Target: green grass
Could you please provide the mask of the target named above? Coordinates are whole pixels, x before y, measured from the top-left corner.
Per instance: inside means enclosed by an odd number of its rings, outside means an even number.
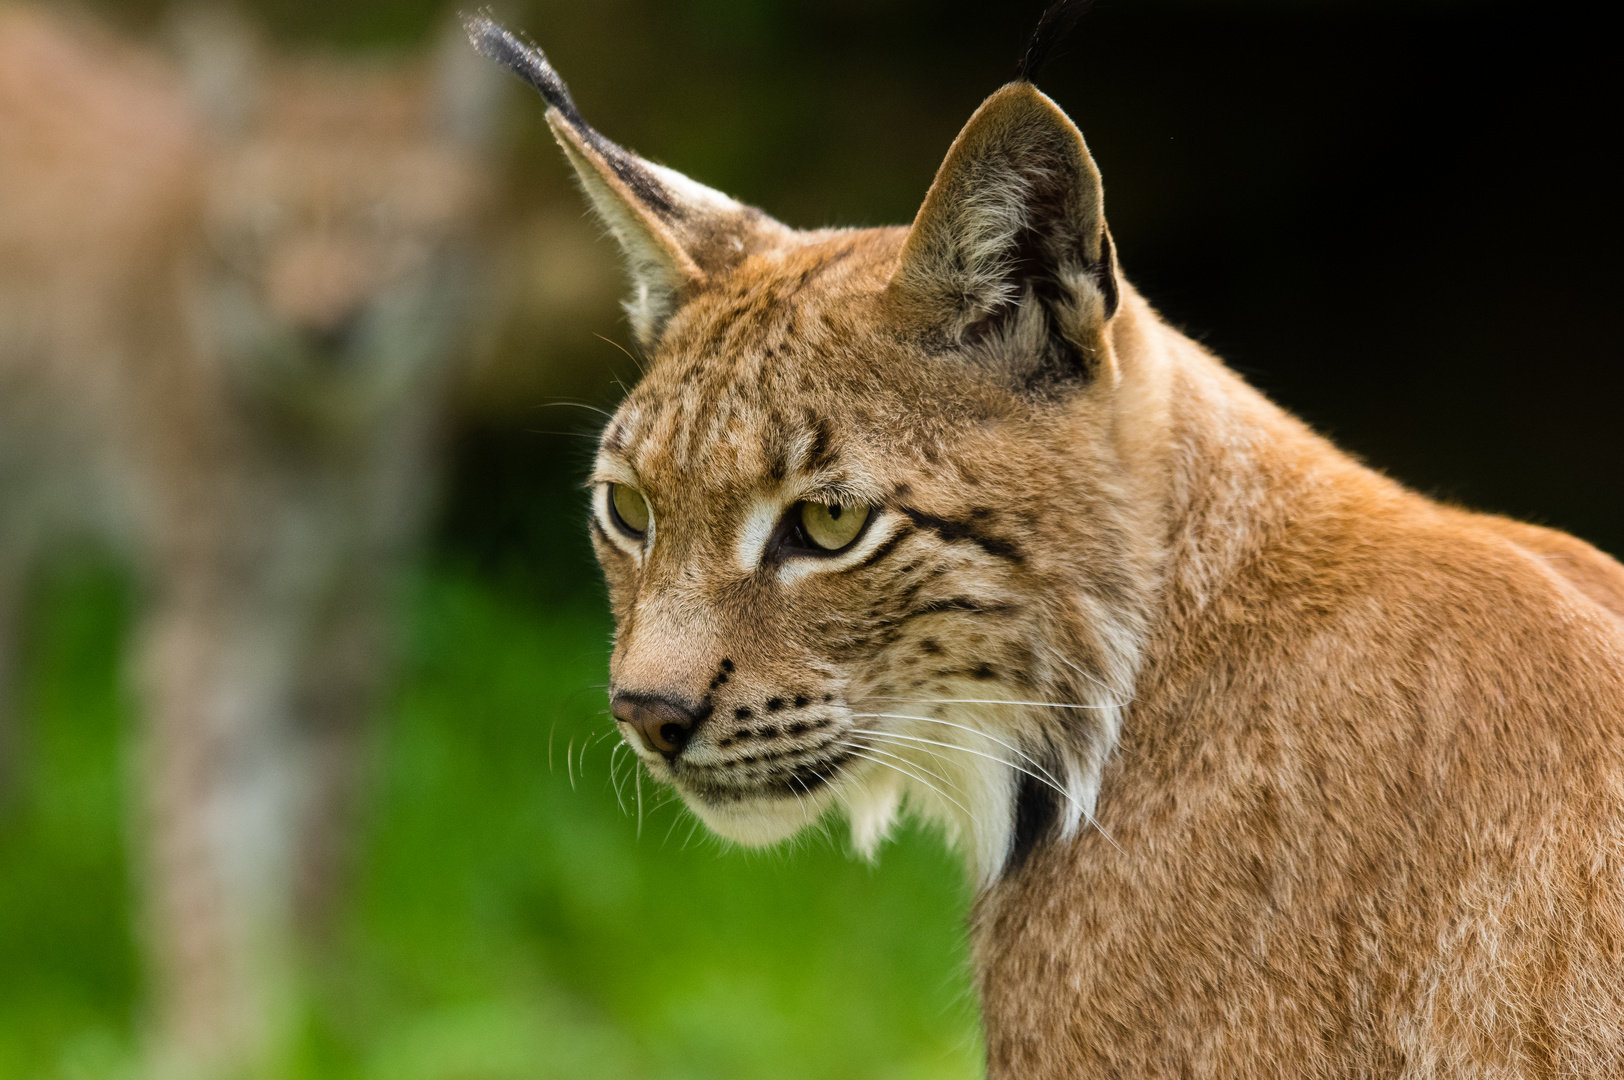
[[[442,574],[423,583],[411,608],[400,686],[385,711],[360,879],[338,949],[313,986],[305,1029],[282,1071],[291,1080],[520,1080],[524,1078],[952,1078],[980,1072],[962,923],[969,898],[958,865],[934,837],[909,832],[873,867],[847,857],[839,832],[766,853],[725,849],[647,780],[639,816],[635,783],[622,760],[620,801],[611,783],[603,690],[608,619],[593,608],[540,609],[503,598],[493,587]],[[133,938],[122,814],[130,709],[121,697],[118,658],[128,612],[116,577],[93,570],[58,578],[38,605],[23,706],[29,738],[26,786],[0,821],[0,1079],[117,1076],[137,1054],[142,969]]]

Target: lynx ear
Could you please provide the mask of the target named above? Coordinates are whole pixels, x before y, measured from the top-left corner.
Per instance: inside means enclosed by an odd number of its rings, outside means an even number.
[[[480,53],[507,67],[541,93],[549,105],[547,119],[596,212],[618,240],[626,257],[634,292],[625,305],[640,343],[647,349],[657,342],[667,321],[684,296],[768,244],[784,228],[761,213],[676,172],[645,160],[610,142],[583,120],[566,87],[540,50],[525,44],[488,18],[476,15],[465,20],[471,42]]]
[[[952,344],[989,353],[1024,385],[1050,386],[1092,376],[1110,361],[1104,330],[1119,306],[1119,286],[1112,243],[1105,223],[1101,178],[1078,129],[1056,105],[1027,81],[1008,84],[983,103],[954,142],[915,219],[889,288],[913,316],[925,319]]]
[[[264,61],[264,45],[256,28],[236,5],[191,2],[172,9],[167,19],[167,36],[178,55],[191,96],[208,126],[219,136],[240,137],[251,124],[258,102],[260,76]]]

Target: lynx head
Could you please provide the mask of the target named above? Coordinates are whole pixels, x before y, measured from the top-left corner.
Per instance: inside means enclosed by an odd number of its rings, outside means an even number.
[[[715,833],[750,845],[778,842],[830,810],[849,814],[857,847],[872,852],[903,804],[947,824],[983,881],[1086,820],[1134,673],[1144,613],[1127,496],[1117,469],[1120,374],[1112,330],[1122,298],[1096,168],[1075,125],[1024,77],[989,97],[955,140],[911,228],[797,232],[724,195],[617,147],[586,124],[544,56],[486,20],[469,23],[476,47],[524,76],[549,102],[548,118],[592,205],[626,252],[634,290],[627,309],[649,368],[601,434],[590,525],[618,622],[611,666],[612,711],[622,734],[654,776],[672,784]]]
[[[434,59],[379,61],[325,57],[267,60],[248,29],[216,9],[196,9],[178,28],[191,86],[214,137],[206,208],[209,255],[206,287],[194,321],[246,400],[306,434],[360,432],[425,381],[441,377],[473,296],[473,245],[482,222],[490,171],[484,158],[496,100],[487,65],[472,64],[460,39]]]

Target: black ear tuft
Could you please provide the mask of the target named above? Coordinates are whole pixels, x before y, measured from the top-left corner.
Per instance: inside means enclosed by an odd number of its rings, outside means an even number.
[[[1017,66],[1016,81],[1033,82],[1057,45],[1069,35],[1082,16],[1092,6],[1093,0],[1059,0],[1044,11]]]
[[[583,119],[567,87],[540,48],[524,42],[483,13],[462,15],[463,23],[474,49],[482,55],[507,68],[534,88],[592,148],[600,154],[620,178],[653,211],[667,218],[680,214],[676,200],[644,163],[602,135]]]
[[[484,13],[464,13],[461,18],[471,43],[477,52],[509,69],[538,91],[551,107],[557,108],[572,125],[578,128],[587,128],[565,84],[540,49],[524,43]]]
[[[541,94],[548,106],[547,121],[595,211],[622,247],[634,289],[626,307],[641,346],[650,350],[658,341],[665,324],[690,291],[728,271],[751,254],[781,242],[788,231],[765,215],[675,171],[646,160],[608,140],[584,120],[564,83],[541,50],[504,29],[484,12],[462,16],[473,49],[516,74]]]

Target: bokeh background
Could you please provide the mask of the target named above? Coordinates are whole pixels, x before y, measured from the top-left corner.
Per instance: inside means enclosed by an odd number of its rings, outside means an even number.
[[[612,773],[603,688],[609,624],[585,537],[581,479],[598,418],[633,377],[614,252],[584,215],[534,100],[514,92],[504,130],[515,298],[493,354],[463,380],[433,547],[401,616],[402,657],[380,716],[360,878],[280,1069],[286,1077],[489,1080],[552,1077],[974,1077],[980,1065],[962,924],[971,898],[939,837],[909,831],[873,867],[848,858],[837,827],[770,854],[722,849],[654,787]],[[1568,529],[1614,553],[1624,552],[1624,359],[1620,336],[1614,56],[1590,5],[1384,0],[1102,0],[1041,83],[1082,126],[1107,180],[1107,208],[1126,273],[1165,313],[1287,406],[1378,467],[1438,496]],[[908,221],[950,140],[981,98],[1005,79],[1041,4],[957,0],[532,0],[495,6],[548,50],[588,118],[612,138],[801,226]],[[133,1069],[143,1022],[143,970],[132,916],[127,818],[132,707],[119,657],[130,623],[132,585],[117,563],[95,549],[65,552],[31,590],[20,706],[26,740],[21,773],[0,814],[0,1078],[101,1078]],[[262,0],[244,7],[290,49],[409,50],[436,32],[445,10],[429,0]],[[155,34],[166,8],[153,0],[99,0],[89,8],[134,35]]]

